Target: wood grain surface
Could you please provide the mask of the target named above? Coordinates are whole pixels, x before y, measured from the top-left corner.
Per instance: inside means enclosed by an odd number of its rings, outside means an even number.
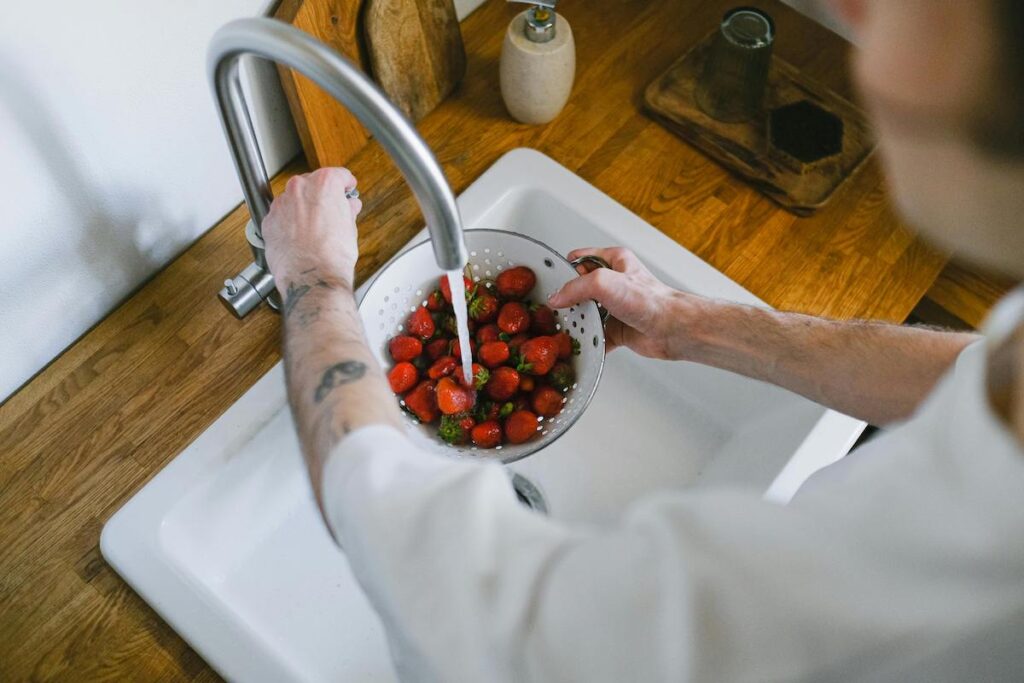
[[[116,510],[279,360],[279,319],[264,307],[239,322],[222,308],[215,295],[225,277],[239,271],[251,260],[242,230],[247,216],[240,206],[0,407],[0,680],[212,680],[217,676],[101,559],[97,545],[101,526]],[[716,24],[732,0],[564,0],[559,9],[572,21],[578,44],[578,76],[573,95],[561,116],[547,126],[533,127],[511,122],[499,96],[497,62],[505,27],[517,10],[501,0],[490,0],[462,24],[469,66],[463,86],[418,125],[459,193],[508,149],[533,146],[556,159],[774,306],[836,317],[902,321],[932,284],[946,260],[903,228],[894,216],[876,166],[869,162],[815,217],[800,219],[779,208],[645,115],[640,108],[645,87]],[[412,195],[378,144],[372,140],[350,162],[364,192],[359,276],[364,279],[422,227]],[[845,66],[846,43],[778,3],[757,1],[776,18],[779,55],[845,96],[850,93]],[[273,183],[279,191],[287,173]]]
[[[776,55],[772,59],[764,101],[764,113],[745,122],[729,123],[719,121],[706,114],[697,103],[694,95],[717,31],[712,33],[653,82],[645,93],[645,102],[649,110],[671,130],[786,208],[804,217],[821,208],[848,177],[854,173],[874,149],[875,144],[864,114],[861,109],[829,88],[817,83]],[[838,117],[843,124],[840,152],[811,164],[804,164],[771,145],[769,119],[771,110],[799,102],[808,102]]]
[[[344,165],[365,145],[370,136],[368,131],[349,111],[307,78],[279,64],[278,71],[305,155],[313,168]],[[366,70],[366,56],[362,45],[360,15],[363,8],[363,0],[283,0],[274,13],[275,18],[290,23],[324,42]]]
[[[466,59],[461,32],[452,0],[365,0],[363,27],[369,67],[374,78],[395,105],[414,121],[418,121],[440,104],[458,85],[465,73]]]

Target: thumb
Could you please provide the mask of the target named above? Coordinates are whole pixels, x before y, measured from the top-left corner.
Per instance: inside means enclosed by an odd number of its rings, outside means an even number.
[[[588,300],[603,300],[613,286],[613,280],[621,275],[608,269],[599,269],[568,281],[561,289],[549,297],[548,304],[555,308],[567,308]]]

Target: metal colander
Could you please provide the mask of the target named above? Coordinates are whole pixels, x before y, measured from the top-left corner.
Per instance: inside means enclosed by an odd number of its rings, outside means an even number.
[[[560,329],[565,329],[579,342],[580,352],[572,361],[576,374],[576,383],[565,393],[563,411],[551,418],[541,418],[538,423],[538,434],[528,442],[517,445],[505,444],[495,449],[481,449],[471,444],[455,447],[444,442],[436,435],[437,425],[421,425],[414,417],[406,413],[410,435],[423,448],[451,455],[492,458],[507,463],[521,459],[549,445],[567,431],[582,415],[596,390],[604,366],[605,346],[602,311],[594,301],[588,301],[572,308],[555,312]],[[366,289],[359,306],[370,347],[384,369],[394,365],[388,353],[388,340],[402,332],[407,318],[436,287],[440,275],[429,239],[399,254],[386,265]],[[513,266],[526,265],[537,275],[537,284],[531,296],[534,301],[541,303],[577,275],[575,266],[587,261],[602,266],[598,259],[587,257],[571,263],[544,243],[514,232],[490,229],[465,230],[465,242],[469,257],[466,273],[475,281],[494,279],[502,271]]]

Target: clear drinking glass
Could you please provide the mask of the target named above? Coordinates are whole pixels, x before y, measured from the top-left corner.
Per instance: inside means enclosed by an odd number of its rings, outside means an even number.
[[[697,84],[695,95],[697,104],[704,113],[720,121],[737,122],[748,120],[762,111],[762,104],[767,83],[775,32],[774,23],[769,15],[758,9],[739,6],[726,13],[707,55],[704,67]]]

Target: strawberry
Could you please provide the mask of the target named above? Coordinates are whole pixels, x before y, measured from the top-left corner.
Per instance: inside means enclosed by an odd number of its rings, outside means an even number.
[[[395,365],[388,374],[388,380],[393,392],[397,394],[401,394],[413,388],[416,384],[419,378],[419,373],[413,364],[407,361],[403,361]]]
[[[391,339],[389,343],[389,352],[391,356],[396,362],[411,361],[420,355],[423,350],[423,344],[421,340],[417,338],[408,336],[398,336]]]
[[[459,361],[454,356],[442,356],[430,366],[426,373],[430,380],[438,380],[452,374],[459,365]]]
[[[442,416],[438,433],[441,439],[451,444],[458,445],[464,444],[469,441],[471,432],[475,426],[475,422],[472,417],[465,416],[459,417],[447,415]]]
[[[444,377],[438,381],[436,392],[437,396],[438,406],[445,415],[454,415],[471,411],[475,403],[475,392],[458,384],[450,377]]]
[[[520,375],[515,369],[505,366],[501,366],[490,373],[490,378],[485,388],[485,392],[487,396],[498,401],[504,401],[509,399],[518,391],[520,382]]]
[[[573,354],[579,355],[579,342],[572,338],[567,331],[564,330],[553,335],[558,345],[558,356],[559,360],[566,360]]]
[[[575,380],[575,372],[570,364],[563,362],[557,362],[554,366],[548,376],[551,386],[560,391],[565,391],[572,387]]]
[[[505,342],[499,341],[484,343],[479,350],[478,357],[481,363],[487,367],[492,369],[501,365],[509,359],[510,355],[510,351],[508,346]]]
[[[497,317],[499,308],[499,303],[497,298],[488,293],[478,293],[469,304],[468,309],[469,317],[472,319],[482,323],[488,323],[493,321]]]
[[[514,335],[527,330],[530,325],[530,317],[526,306],[518,302],[510,302],[503,305],[498,314],[497,324],[501,331],[510,335]]]
[[[442,356],[449,355],[450,340],[442,337],[432,340],[426,344],[425,350],[427,358],[431,361],[435,361]]]
[[[429,311],[434,312],[441,311],[445,304],[445,300],[440,289],[432,291],[427,297],[425,306]]]
[[[531,326],[530,331],[536,335],[554,335],[557,331],[557,322],[555,312],[550,308],[542,304],[536,304],[530,307],[530,312],[532,316]]]
[[[517,411],[526,410],[530,410],[530,407],[528,397],[525,395],[520,393],[515,396],[512,402],[513,412]]]
[[[520,361],[517,366],[518,371],[538,376],[546,375],[552,368],[557,360],[558,348],[556,340],[549,336],[541,336],[527,340],[520,346]]]
[[[439,412],[434,381],[424,380],[404,397],[405,407],[411,412],[423,423],[431,423],[439,417]]]
[[[431,338],[434,334],[436,329],[434,321],[429,312],[425,307],[419,306],[409,317],[406,324],[407,331],[412,335],[419,337],[424,340]]]
[[[535,380],[531,375],[521,376],[519,390],[528,393],[533,391],[536,385]]]
[[[478,402],[477,407],[474,413],[477,422],[484,422],[488,420],[496,420],[500,415],[500,411],[501,405],[497,402],[485,399]]]
[[[537,432],[539,427],[537,416],[528,410],[518,410],[509,415],[506,419],[504,427],[506,436],[508,440],[511,444],[517,444],[524,443],[532,438]]]
[[[459,340],[455,340],[452,344],[452,355],[456,357],[461,359],[461,345]],[[470,339],[470,349],[471,355],[475,356],[477,351],[477,347],[476,342]]]
[[[471,431],[471,438],[473,443],[480,448],[494,448],[501,444],[502,436],[502,431],[500,423],[494,419],[490,419],[474,426]]]
[[[490,379],[490,371],[477,363],[472,363],[472,377],[471,388],[475,390],[482,390]],[[461,372],[457,372],[456,378],[462,386],[467,386]]]
[[[447,276],[442,276],[439,281],[439,288],[445,301],[450,304],[452,303],[452,298],[450,286]],[[471,279],[464,275],[463,280],[466,293],[466,299],[469,300],[475,288]]]
[[[476,340],[478,345],[482,345],[485,343],[499,340],[500,330],[496,324],[488,324],[479,328],[476,334]]]
[[[496,285],[499,295],[507,299],[521,299],[528,295],[536,283],[536,276],[530,268],[523,266],[519,266],[504,271],[497,276]]]
[[[531,406],[538,415],[545,417],[552,417],[556,415],[561,411],[563,404],[563,396],[559,391],[549,386],[541,386],[536,389],[531,396],[530,401]]]
[[[507,342],[511,353],[518,353],[521,346],[529,337],[525,334],[519,334],[509,338],[508,342]]]

